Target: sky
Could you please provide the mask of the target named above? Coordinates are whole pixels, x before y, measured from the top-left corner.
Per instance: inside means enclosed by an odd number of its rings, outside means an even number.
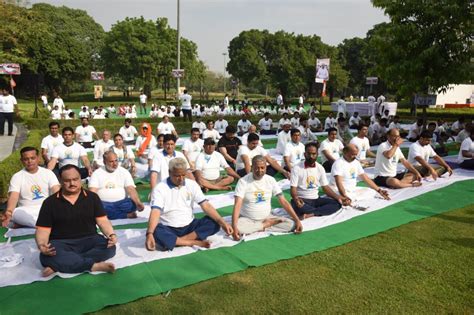
[[[373,7],[370,0],[230,0],[180,0],[180,20],[181,36],[194,41],[198,46],[199,57],[211,70],[222,73],[224,69],[224,55],[228,49],[229,42],[242,31],[252,29],[266,29],[272,32],[282,30],[299,34],[320,36],[324,44],[337,45],[347,38],[363,37],[374,25],[388,20],[381,10]],[[154,20],[158,17],[166,17],[171,27],[176,28],[177,22],[177,0],[45,0],[41,1],[31,0],[31,4],[43,2],[58,6],[64,5],[70,7],[84,10],[108,31],[113,24],[128,17],[141,17]]]

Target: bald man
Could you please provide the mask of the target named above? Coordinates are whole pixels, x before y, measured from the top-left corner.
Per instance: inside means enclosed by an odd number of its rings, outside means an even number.
[[[370,188],[377,192],[380,196],[386,200],[390,200],[388,192],[382,189],[370,179],[364,171],[361,164],[357,159],[359,151],[355,144],[348,144],[343,149],[342,157],[335,161],[331,170],[331,175],[330,184],[334,191],[338,191],[341,196],[349,200],[349,205],[353,201],[369,198],[374,196],[376,194],[367,193],[368,189],[361,187],[356,187],[357,182],[357,178],[359,178],[365,182]]]

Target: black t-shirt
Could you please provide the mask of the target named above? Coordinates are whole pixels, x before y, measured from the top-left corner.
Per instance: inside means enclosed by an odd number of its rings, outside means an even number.
[[[97,234],[96,219],[98,217],[107,216],[103,208],[102,203],[97,194],[87,190],[82,190],[75,204],[73,205],[63,197],[61,191],[48,197],[42,204],[36,226],[39,227],[51,228],[50,240],[55,239],[74,239],[93,235]]]
[[[227,151],[227,152],[232,158],[236,159],[239,146],[243,144],[242,143],[240,139],[236,137],[235,137],[231,140],[230,140],[224,135],[218,142],[218,148],[225,147]]]

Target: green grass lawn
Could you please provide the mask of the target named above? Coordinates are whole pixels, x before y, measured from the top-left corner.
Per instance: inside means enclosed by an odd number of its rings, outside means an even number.
[[[163,295],[144,298],[128,304],[106,308],[98,314],[171,313],[183,314],[266,313],[446,313],[472,313],[474,309],[474,259],[474,205],[464,208],[449,212],[406,225],[332,249],[224,276],[173,291],[167,297]]]

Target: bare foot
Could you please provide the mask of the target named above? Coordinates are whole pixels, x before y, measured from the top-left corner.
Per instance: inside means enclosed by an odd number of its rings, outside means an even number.
[[[422,183],[417,181],[412,183],[412,187],[418,187],[422,185]]]
[[[221,190],[225,190],[228,191],[232,190],[232,187],[230,186],[222,186]]]
[[[55,273],[55,271],[49,267],[47,267],[43,269],[42,273],[42,277],[48,277],[54,273]]]
[[[127,214],[127,218],[132,219],[137,218],[137,214],[134,210],[134,212],[131,212]]]
[[[194,245],[199,246],[205,248],[210,248],[210,242],[206,240],[203,241],[199,240],[193,240]]]
[[[303,221],[305,219],[311,218],[309,217],[313,217],[316,215],[312,213],[308,213],[310,214],[303,214],[302,217]]]
[[[277,218],[269,218],[271,219],[267,219],[262,222],[264,230],[274,225],[278,224],[282,222],[282,220]]]
[[[114,273],[115,271],[115,267],[113,263],[107,262],[100,262],[98,263],[94,263],[91,269],[91,271],[101,271],[110,273]]]
[[[202,188],[203,193],[208,193],[209,191],[209,189],[205,187]]]

